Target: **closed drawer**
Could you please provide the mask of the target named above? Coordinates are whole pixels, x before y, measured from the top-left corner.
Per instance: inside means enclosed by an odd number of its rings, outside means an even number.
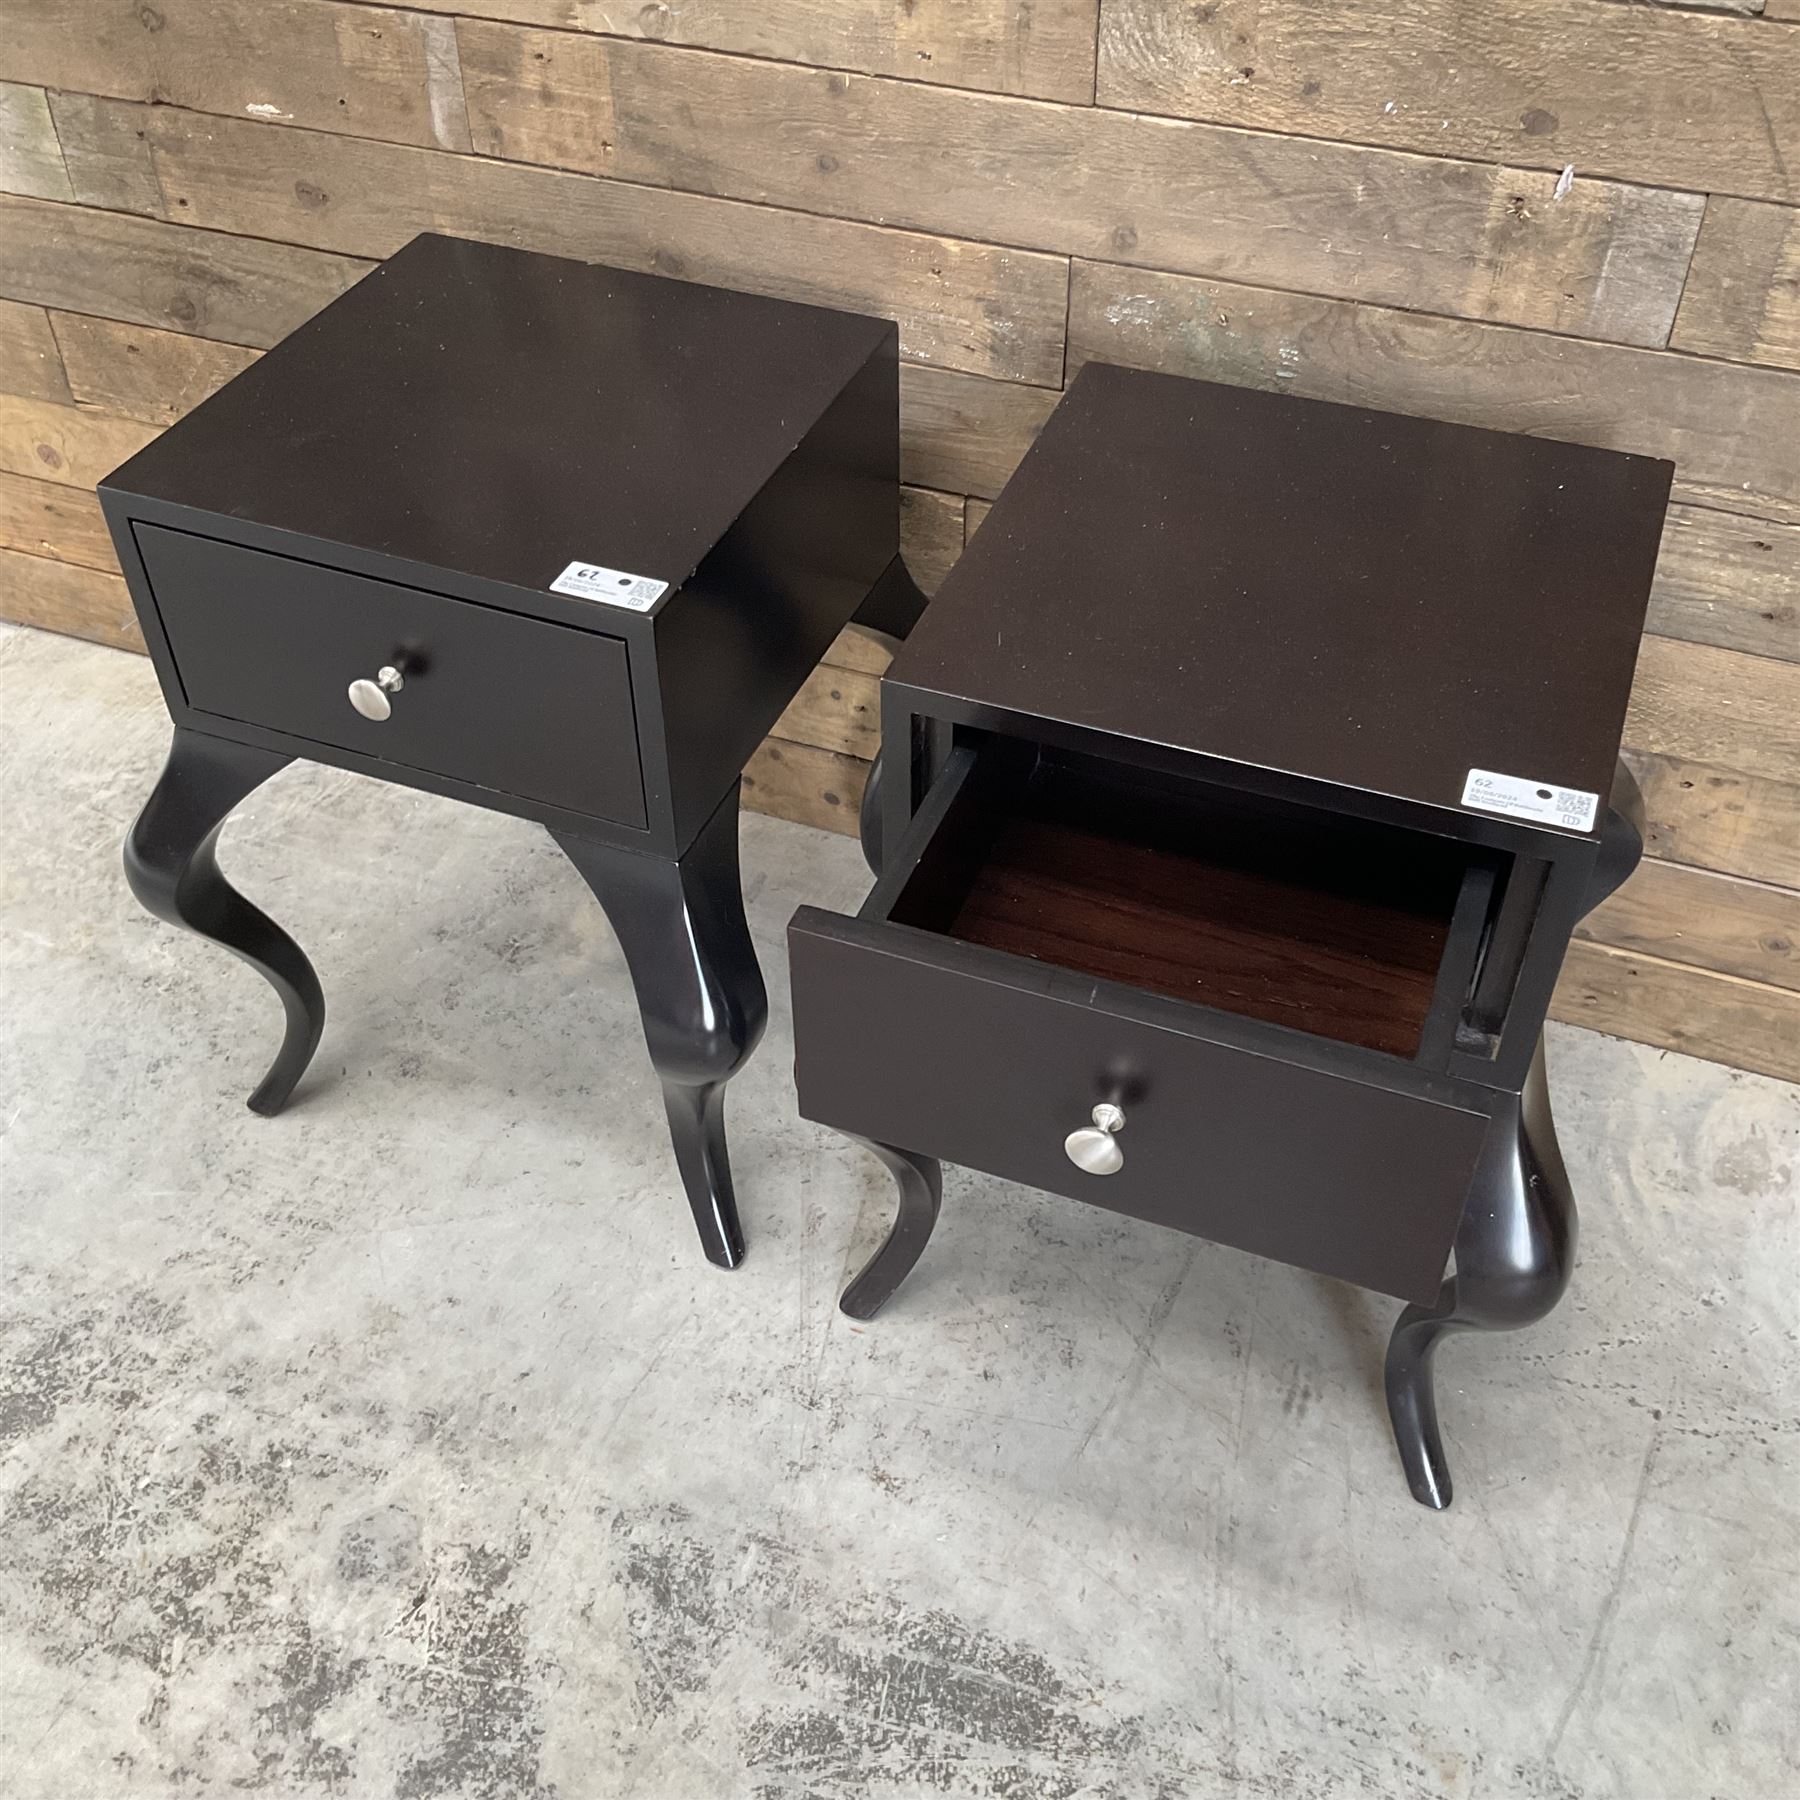
[[[620,640],[181,531],[138,523],[134,532],[186,700],[197,711],[258,726],[487,789],[642,829],[646,812],[625,645]],[[405,684],[384,721],[364,719],[346,697],[349,684],[390,664],[403,668]]]
[[[843,1130],[1095,1203],[1413,1300],[1435,1297],[1489,1121],[1482,1095],[1458,1089],[1417,1062],[1447,1032],[1445,995],[1461,995],[1475,970],[1456,966],[1487,879],[1434,840],[1416,863],[1378,873],[1311,862],[1272,828],[1235,857],[1229,817],[1183,818],[1179,804],[1154,795],[1144,829],[1128,818],[1143,796],[1110,793],[1088,775],[996,768],[964,748],[931,793],[859,918],[801,909],[790,926],[797,1088],[802,1115]],[[1117,1173],[1089,1175],[1069,1161],[1063,1142],[1103,1100],[1123,1108]],[[1097,858],[1053,826],[1093,806],[1102,809]],[[1142,855],[1145,836],[1168,831],[1169,853]],[[1285,1014],[1318,1030],[1271,1022]]]

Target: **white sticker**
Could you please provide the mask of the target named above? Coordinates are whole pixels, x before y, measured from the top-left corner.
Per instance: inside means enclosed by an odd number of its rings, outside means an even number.
[[[1544,822],[1575,831],[1590,831],[1597,815],[1600,797],[1595,793],[1564,788],[1474,768],[1468,774],[1461,802],[1463,806],[1503,815]]]
[[[639,612],[647,612],[668,589],[667,582],[581,561],[570,563],[550,586],[551,591],[620,606]]]

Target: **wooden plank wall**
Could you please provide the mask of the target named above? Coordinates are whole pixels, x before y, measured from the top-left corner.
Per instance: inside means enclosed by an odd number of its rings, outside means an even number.
[[[131,648],[136,633],[89,488],[107,469],[424,227],[892,315],[904,343],[905,546],[925,584],[941,578],[1082,359],[1096,357],[1670,456],[1680,471],[1630,723],[1630,755],[1649,797],[1653,859],[1576,945],[1557,1004],[1562,1018],[1800,1078],[1800,0],[1721,0],[1722,11],[1599,0],[1376,0],[1347,8],[1214,0],[711,0],[602,9],[588,0],[34,0],[10,9],[0,53],[0,614]],[[750,772],[754,805],[848,831],[875,734],[876,657],[845,639],[808,685]]]

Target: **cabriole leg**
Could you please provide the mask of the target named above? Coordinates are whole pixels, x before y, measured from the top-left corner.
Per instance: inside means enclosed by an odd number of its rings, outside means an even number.
[[[216,865],[216,842],[226,818],[242,799],[292,760],[286,755],[177,727],[163,774],[126,838],[124,867],[133,894],[152,915],[185,927],[231,951],[260,972],[280,997],[287,1021],[280,1052],[247,1104],[267,1116],[281,1110],[315,1051],[325,1022],[323,995],[315,973],[302,951],[284,931],[228,884]]]
[[[1432,1307],[1408,1306],[1394,1327],[1386,1357],[1386,1393],[1395,1436],[1412,1493],[1423,1504],[1440,1509],[1450,1505],[1452,1488],[1438,1424],[1433,1383],[1433,1357],[1440,1337],[1457,1330],[1513,1330],[1539,1320],[1554,1308],[1567,1286],[1575,1249],[1577,1214],[1549,1110],[1543,1046],[1540,1041],[1522,1095],[1509,1097],[1495,1114],[1455,1240],[1455,1268]]]
[[[872,1319],[918,1262],[937,1222],[941,1203],[941,1168],[937,1161],[888,1145],[858,1138],[889,1168],[899,1188],[899,1210],[889,1235],[864,1268],[844,1290],[839,1307],[848,1316],[863,1321]]]
[[[677,1161],[707,1258],[721,1267],[736,1267],[745,1250],[729,1165],[724,1122],[724,1085],[749,1057],[766,1025],[767,997],[744,915],[738,859],[738,796],[735,787],[678,863],[562,833],[552,833],[601,903],[630,968],[653,1066],[659,1075]]]

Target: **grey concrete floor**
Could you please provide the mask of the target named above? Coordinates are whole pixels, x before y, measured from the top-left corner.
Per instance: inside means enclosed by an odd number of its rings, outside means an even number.
[[[139,658],[19,631],[0,647],[0,1787],[9,1800],[185,1795],[915,1797],[1413,1796],[1749,1800],[1800,1792],[1800,1457],[1795,1426],[1800,1090],[1566,1029],[1553,1033],[1552,1082],[1585,1227],[1571,1298],[1535,1332],[1448,1346],[1439,1367],[1459,1498],[1445,1516],[1410,1501],[1391,1450],[1378,1381],[1390,1302],[961,1171],[948,1176],[944,1223],[912,1282],[875,1327],[852,1326],[833,1297],[886,1225],[888,1180],[868,1157],[793,1115],[782,928],[797,902],[852,906],[867,885],[852,843],[752,817],[743,836],[752,919],[774,1002],[770,1033],[730,1103],[751,1257],[729,1276],[698,1257],[618,953],[579,880],[533,827],[317,768],[290,769],[228,828],[224,862],[311,950],[333,1007],[320,1057],[289,1114],[265,1122],[241,1104],[274,1044],[275,1003],[251,972],[136,911],[119,874],[118,842],[167,744],[151,671]]]

